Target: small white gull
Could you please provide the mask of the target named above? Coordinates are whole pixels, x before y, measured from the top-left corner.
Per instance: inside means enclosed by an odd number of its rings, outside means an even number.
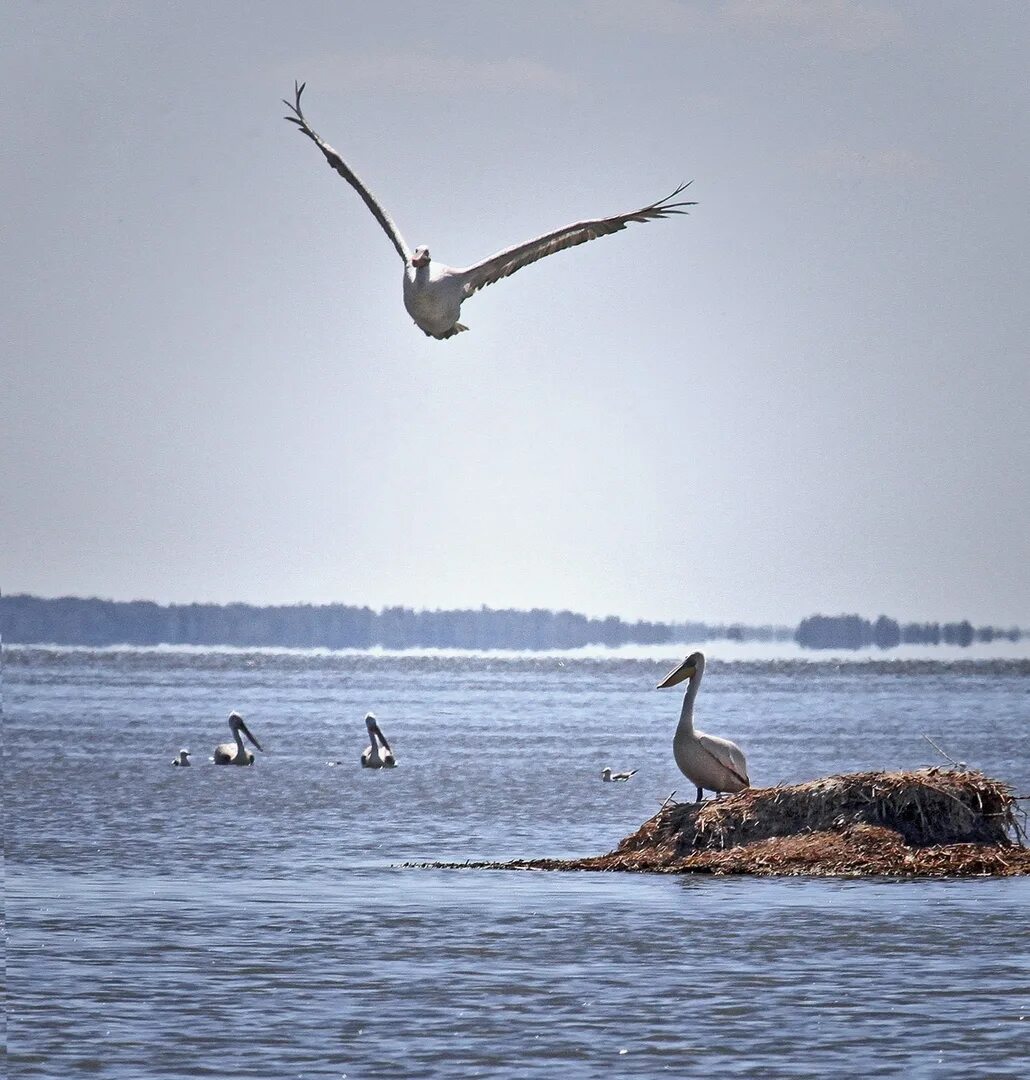
[[[637,770],[635,769],[623,772],[619,772],[613,773],[610,767],[605,767],[602,772],[602,780],[605,782],[621,782],[628,781]]]

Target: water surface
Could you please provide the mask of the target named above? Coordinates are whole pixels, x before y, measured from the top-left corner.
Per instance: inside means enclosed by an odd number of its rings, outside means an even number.
[[[1024,881],[842,881],[404,870],[402,861],[568,857],[606,851],[654,811],[670,792],[692,793],[672,762],[669,745],[681,696],[652,689],[674,660],[356,655],[222,651],[8,649],[4,669],[4,726],[8,1067],[16,1077],[300,1077],[614,1075],[1018,1077],[1024,1074],[1030,1019],[1024,921],[1030,890]],[[937,763],[924,732],[954,755],[1029,792],[1030,662],[990,662],[710,662],[698,704],[698,725],[737,739],[747,750],[756,784],[809,779],[829,772]],[[252,769],[217,768],[206,762],[232,708],[240,710],[266,749]],[[401,762],[395,771],[358,769],[367,709],[374,709]],[[629,784],[601,784],[603,766],[640,769]],[[169,766],[180,745],[193,749],[193,769]]]

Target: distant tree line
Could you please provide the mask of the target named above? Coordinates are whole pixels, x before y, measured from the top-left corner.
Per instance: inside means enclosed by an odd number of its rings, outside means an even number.
[[[625,622],[614,616],[598,619],[567,611],[492,609],[417,611],[400,606],[378,610],[341,604],[264,606],[241,604],[158,604],[147,601],[121,602],[70,597],[50,599],[21,594],[0,598],[0,632],[4,643],[99,646],[177,644],[253,647],[344,648],[437,648],[539,650],[595,645],[658,644],[728,638],[739,640],[787,638],[791,630],[783,627],[714,626],[702,623]]]
[[[1005,629],[988,626],[974,627],[968,620],[952,623],[902,623],[881,614],[874,622],[857,615],[825,616],[814,615],[802,620],[794,637],[802,647],[815,649],[836,648],[857,649],[874,645],[886,650],[902,644],[947,644],[969,646],[975,641],[989,642],[996,639],[1019,640],[1023,634],[1017,626]]]
[[[405,607],[372,608],[343,605],[158,604],[148,601],[125,602],[71,597],[50,599],[20,594],[0,598],[0,634],[4,643],[96,646],[177,644],[346,649],[387,648],[435,648],[535,650],[562,649],[596,645],[699,643],[710,640],[763,641],[794,639],[804,648],[892,648],[902,643],[970,645],[973,641],[1020,640],[1019,628],[974,627],[968,620],[954,623],[901,623],[882,615],[873,622],[858,615],[809,616],[796,627],[708,624],[701,622],[626,622],[614,616],[592,618],[569,611],[494,609],[416,611]]]

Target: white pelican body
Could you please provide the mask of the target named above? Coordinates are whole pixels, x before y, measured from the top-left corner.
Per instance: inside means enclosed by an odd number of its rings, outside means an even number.
[[[659,684],[658,688],[670,687],[689,677],[690,682],[684,698],[680,719],[673,740],[674,758],[681,772],[697,786],[697,801],[702,802],[704,789],[717,793],[725,792],[736,793],[750,786],[745,755],[738,745],[729,740],[696,731],[693,726],[693,707],[703,673],[705,660],[702,653],[696,652],[690,655]]]
[[[229,724],[235,742],[220,744],[215,748],[213,758],[215,764],[226,765],[248,766],[254,763],[255,757],[253,753],[245,748],[241,733],[246,736],[256,749],[261,750],[260,745],[238,713],[234,712],[229,716]]]
[[[674,200],[688,185],[682,185],[667,197],[639,209],[610,217],[580,221],[522,244],[509,247],[473,266],[457,269],[432,261],[428,247],[419,247],[412,253],[390,217],[337,152],[310,127],[301,109],[302,84],[295,84],[295,102],[283,101],[293,115],[285,117],[318,146],[330,166],[355,189],[387,235],[405,265],[404,305],[416,324],[426,335],[440,340],[448,338],[468,329],[458,321],[462,303],[478,290],[548,255],[624,229],[628,223],[649,221],[687,212],[683,209],[695,203]]]
[[[375,715],[369,712],[364,720],[372,743],[364,749],[360,759],[362,768],[391,768],[396,766],[396,761],[388,742],[379,727]]]
[[[183,748],[179,752],[177,757],[172,762],[172,766],[191,767],[191,762],[189,761],[190,753],[189,749]]]
[[[604,767],[602,774],[602,780],[605,782],[621,782],[628,781],[637,770],[635,769],[624,772],[613,773],[609,767]]]
[[[407,264],[404,271],[403,294],[405,307],[415,322],[428,336],[443,339],[468,328],[458,322],[462,302],[464,298],[460,274],[445,265],[429,261],[423,264]],[[428,250],[420,248],[415,254],[425,251],[428,258]]]

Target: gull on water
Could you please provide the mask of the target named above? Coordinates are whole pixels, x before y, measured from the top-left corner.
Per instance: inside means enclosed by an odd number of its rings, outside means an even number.
[[[601,778],[605,782],[622,782],[627,781],[639,770],[635,769],[623,772],[614,772],[608,767],[604,767]]]

